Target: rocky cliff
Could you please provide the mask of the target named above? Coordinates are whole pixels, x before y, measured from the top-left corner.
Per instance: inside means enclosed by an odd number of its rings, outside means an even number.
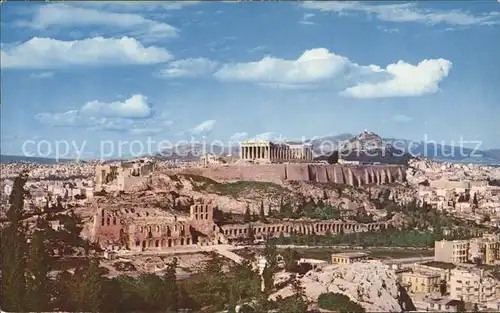
[[[344,184],[354,186],[360,186],[368,184],[376,184],[380,185],[395,182],[402,182],[406,181],[406,167],[399,165],[346,165],[334,164],[330,165],[322,164],[269,164],[267,165],[236,165],[202,168],[187,168],[182,172],[186,174],[193,174],[208,177],[217,181],[264,181],[278,183],[285,181],[308,181],[324,183],[330,182],[331,183]]]
[[[310,271],[300,279],[306,295],[310,301],[316,301],[320,294],[328,292],[339,293],[346,295],[353,301],[358,303],[369,312],[401,312],[402,309],[398,302],[398,291],[397,276],[395,272],[383,264],[376,262],[369,263],[357,263],[345,265],[330,265],[315,271]],[[270,298],[274,299],[278,296],[286,297],[293,294],[292,287],[288,286],[274,293]],[[286,273],[279,273],[276,279],[278,283],[286,280],[290,274]]]

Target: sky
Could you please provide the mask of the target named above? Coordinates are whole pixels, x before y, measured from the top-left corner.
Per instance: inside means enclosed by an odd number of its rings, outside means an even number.
[[[153,142],[151,148],[161,141],[221,140],[225,145],[247,139],[297,139],[370,130],[382,136],[420,141],[426,138],[448,144],[464,141],[481,141],[481,149],[500,148],[500,3],[493,1],[355,2],[143,2],[53,2],[23,3],[5,2],[1,4],[1,154],[53,156],[60,142],[70,155],[83,151],[83,157],[90,158],[103,154],[103,147],[108,147],[107,155],[119,155],[118,144],[130,153],[132,142]]]

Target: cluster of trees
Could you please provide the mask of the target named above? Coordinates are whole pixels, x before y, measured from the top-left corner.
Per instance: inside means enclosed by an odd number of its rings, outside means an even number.
[[[96,248],[90,243],[79,236],[82,229],[81,220],[75,214],[63,215],[57,215],[50,213],[38,217],[31,227],[23,221],[29,216],[24,210],[24,198],[30,196],[24,188],[28,175],[23,174],[15,179],[13,191],[10,196],[10,206],[7,212],[7,220],[1,230],[1,248],[2,262],[1,301],[2,309],[9,311],[51,311],[57,309],[66,310],[91,309],[87,307],[83,307],[83,303],[92,303],[85,298],[92,297],[92,291],[99,290],[94,288],[92,279],[95,268],[95,263],[89,262],[81,266],[72,275],[68,272],[58,274],[56,279],[51,279],[49,274],[53,274],[60,266],[60,260],[64,258],[75,254],[79,251],[87,255],[91,252],[95,252]],[[58,221],[61,228],[55,231],[50,225],[54,221]],[[81,290],[74,289],[73,293],[66,289],[77,284]],[[74,306],[66,309],[66,304],[71,302]]]
[[[251,211],[249,206],[246,208],[243,219],[244,223],[253,222],[267,222],[267,218],[268,218],[285,219],[283,218],[293,219],[308,218],[322,220],[340,219],[341,216],[339,208],[330,205],[326,205],[322,200],[316,202],[311,199],[307,201],[305,199],[302,203],[295,205],[289,202],[285,202],[282,197],[278,210],[273,209],[269,205],[267,217],[266,218],[264,202],[261,202],[258,215]]]
[[[365,309],[358,304],[350,300],[350,298],[342,294],[329,292],[327,293],[322,293],[318,298],[318,306],[322,309],[343,313],[353,312],[357,312],[364,313]]]
[[[408,230],[389,229],[381,231],[373,231],[343,234],[329,235],[331,234],[321,235],[311,234],[313,235],[293,234],[288,237],[281,236],[277,238],[268,239],[275,244],[284,245],[296,244],[299,245],[323,245],[327,246],[336,245],[350,245],[368,247],[434,247],[434,242],[444,239],[451,240],[472,238],[476,234],[462,230],[457,231],[444,235],[430,231]]]
[[[283,255],[285,270],[294,272],[288,282],[292,286],[293,293],[291,296],[284,298],[280,296],[274,301],[263,300],[257,307],[257,312],[265,312],[268,310],[273,309],[278,310],[279,313],[302,313],[307,312],[308,304],[305,292],[305,290],[297,276],[297,272],[301,269],[297,265],[298,255],[295,250],[287,249]],[[264,283],[264,299],[266,299],[269,294],[273,292],[275,288],[274,279],[275,274],[279,271],[277,247],[273,244],[266,244],[264,251],[264,256],[266,259],[266,264],[263,270],[262,276]]]
[[[448,217],[427,208],[416,209],[413,211],[408,211],[408,222],[403,229],[398,229],[390,228],[385,230],[353,233],[347,233],[319,235],[315,234],[308,235],[300,234],[293,234],[289,237],[281,237],[268,239],[273,243],[281,245],[295,244],[302,245],[351,245],[369,247],[387,247],[391,246],[406,247],[433,247],[435,241],[443,240],[468,239],[478,235],[477,230],[463,225],[459,227],[452,218],[451,222]],[[447,233],[442,225],[452,225]]]

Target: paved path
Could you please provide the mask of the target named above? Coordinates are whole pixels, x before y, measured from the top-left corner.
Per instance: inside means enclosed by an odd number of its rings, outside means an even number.
[[[244,258],[231,251],[231,250],[235,250],[233,245],[216,245],[212,246],[215,252],[225,257],[230,259],[239,264],[243,263]]]
[[[390,259],[386,259],[381,262],[383,262],[387,264],[404,264],[422,262],[427,262],[434,261],[434,257],[433,256],[431,257],[418,257],[406,258]]]
[[[147,251],[134,252],[132,251],[121,251],[117,253],[117,257],[143,256],[154,256],[167,255],[184,254],[206,252],[215,252],[234,261],[240,265],[244,259],[230,250],[238,249],[237,247],[230,245],[213,245],[211,246],[193,246],[185,247],[171,248],[167,250]]]

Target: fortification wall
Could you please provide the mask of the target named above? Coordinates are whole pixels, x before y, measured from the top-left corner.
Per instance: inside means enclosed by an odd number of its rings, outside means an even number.
[[[335,164],[331,165],[321,164],[269,164],[265,165],[246,165],[198,168],[189,168],[182,171],[182,173],[199,175],[211,178],[217,181],[234,181],[238,180],[253,181],[265,181],[278,183],[284,181],[311,181],[324,183],[328,182],[340,184],[346,184],[354,186],[360,186],[368,184],[385,184],[397,181],[403,183],[406,179],[405,175],[406,167],[399,165],[355,165]]]

